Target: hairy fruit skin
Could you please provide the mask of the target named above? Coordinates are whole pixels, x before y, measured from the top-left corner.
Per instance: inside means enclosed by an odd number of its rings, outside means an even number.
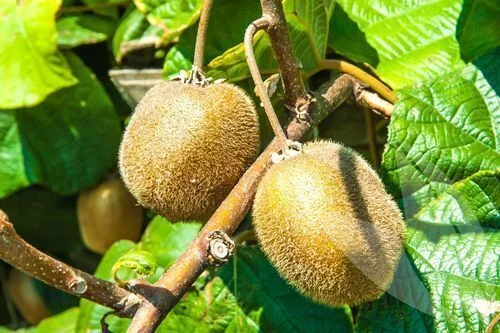
[[[325,141],[306,143],[301,154],[271,167],[259,185],[254,202],[253,221],[257,237],[262,249],[281,276],[305,295],[318,302],[329,306],[354,305],[378,298],[390,285],[402,251],[405,225],[401,213],[376,173],[361,156],[350,149],[336,143]]]
[[[119,168],[124,182],[140,204],[166,217],[173,222],[194,220],[206,221],[225,198],[256,157],[259,149],[259,134],[257,113],[252,102],[242,89],[228,83],[212,84],[204,87],[173,81],[160,83],[148,91],[137,107],[125,132],[120,148]]]
[[[117,241],[123,239],[128,239],[134,241],[138,241],[141,235],[144,219],[143,215],[144,211],[127,189],[124,184],[120,179],[111,179],[103,182],[97,186],[81,193],[78,197],[77,204],[77,213],[80,232],[84,243],[89,250],[103,255],[111,245]]]
[[[5,289],[7,294],[23,317],[29,324],[34,325],[38,324],[42,320],[52,315],[51,311],[46,306],[43,299],[36,289],[32,278],[16,269],[12,269],[9,274],[8,278],[5,282]]]

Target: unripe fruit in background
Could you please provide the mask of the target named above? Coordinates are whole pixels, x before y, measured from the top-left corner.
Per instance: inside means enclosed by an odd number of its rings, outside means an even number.
[[[20,271],[15,269],[12,269],[9,274],[8,278],[6,281],[6,291],[9,297],[23,317],[28,323],[34,325],[51,315],[50,311],[46,306],[42,298],[35,287],[33,279]]]
[[[79,225],[84,244],[92,251],[102,254],[115,242],[121,239],[127,239],[135,241],[139,240],[142,230],[144,217],[143,216],[143,209],[129,192],[123,183],[120,179],[111,179],[103,182],[97,186],[81,193],[78,198],[77,205],[77,212]]]
[[[305,295],[320,303],[332,306],[347,304],[354,305],[378,298],[390,285],[402,251],[404,230],[404,221],[396,204],[386,191],[379,177],[363,158],[350,149],[336,143],[325,141],[307,143],[299,155],[272,166],[259,185],[254,202],[253,221],[257,237],[263,251],[283,278]]]
[[[176,81],[161,82],[148,91],[137,107],[126,129],[120,148],[119,166],[123,180],[131,192],[142,205],[166,217],[171,221],[192,220],[206,221],[225,198],[256,157],[259,149],[259,137],[257,113],[252,102],[242,89],[228,83],[214,84],[203,87]]]

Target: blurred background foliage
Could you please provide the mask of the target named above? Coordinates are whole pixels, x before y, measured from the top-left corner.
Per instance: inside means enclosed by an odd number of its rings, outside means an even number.
[[[500,297],[498,264],[500,187],[499,183],[500,149],[500,73],[500,4],[495,0],[437,0],[360,2],[343,0],[283,0],[295,53],[308,89],[312,90],[339,74],[322,70],[321,63],[326,58],[348,60],[371,72],[397,91],[399,99],[391,123],[353,105],[346,103],[310,132],[307,138],[330,138],[355,148],[380,170],[389,191],[398,201],[409,223],[404,255],[391,290],[379,300],[356,307],[331,309],[312,303],[286,285],[256,246],[250,243],[239,247],[231,263],[205,273],[163,322],[158,332],[356,332],[372,331],[411,332],[483,332],[499,307]],[[147,211],[137,220],[111,219],[126,199],[111,199],[108,207],[100,208],[92,225],[83,221],[78,210],[80,193],[95,193],[95,201],[114,193],[106,184],[117,177],[117,150],[121,134],[137,100],[153,84],[190,68],[202,0],[5,0],[0,3],[0,78],[0,209],[5,210],[21,236],[40,249],[76,267],[112,281],[111,269],[121,256],[143,250],[151,253],[159,267],[150,280],[154,281],[175,260],[200,229],[200,224],[173,224]],[[0,332],[100,332],[100,320],[107,308],[68,296],[15,271],[1,263],[0,268],[3,296],[0,302]],[[261,14],[258,0],[215,0],[209,27],[206,53],[207,75],[239,84],[258,103],[246,64],[242,42],[245,28]],[[278,72],[266,34],[257,33],[254,50],[263,76]],[[100,242],[101,226],[117,230],[115,243],[104,255],[90,251],[82,240],[83,228]],[[283,91],[280,85],[272,100],[283,124],[289,119],[282,100]],[[272,139],[272,131],[260,107],[262,148]],[[111,317],[107,320],[113,332],[124,332],[129,320]],[[119,231],[144,222],[140,235],[126,235]],[[30,295],[20,295],[19,288],[32,291]],[[240,229],[250,228],[249,216]]]

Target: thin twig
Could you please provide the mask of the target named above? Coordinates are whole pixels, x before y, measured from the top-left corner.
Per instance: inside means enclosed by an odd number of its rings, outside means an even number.
[[[493,330],[500,320],[500,313],[497,313],[495,317],[493,319],[489,324],[487,328],[487,333],[492,333],[493,331]]]
[[[269,37],[274,56],[277,62],[285,93],[285,104],[291,106],[295,106],[299,100],[307,101],[306,94],[296,58],[293,52],[292,45],[284,12],[281,0],[261,0],[262,16],[270,18],[269,25],[266,30]]]
[[[102,280],[67,265],[43,253],[24,241],[16,232],[13,226],[9,221],[7,216],[4,212],[0,210],[0,258],[11,265],[31,276],[65,292],[76,296],[85,298],[94,302],[114,309],[119,312],[123,310],[125,304],[121,302],[125,300],[132,294],[113,283]]]
[[[381,98],[380,96],[374,93],[368,91],[359,83],[355,89],[355,97],[356,101],[359,105],[367,107],[371,109],[376,113],[388,119],[392,114],[394,109],[394,105]]]
[[[210,14],[213,3],[214,0],[204,0],[203,6],[200,17],[198,27],[196,40],[194,56],[193,65],[201,70],[202,70],[204,63],[204,53],[208,28]]]
[[[252,77],[256,86],[258,94],[274,133],[281,146],[283,154],[288,151],[287,138],[276,115],[267,91],[261,76],[255,57],[253,47],[253,40],[256,32],[260,30],[265,29],[269,26],[269,18],[261,17],[250,24],[246,30],[244,38],[244,43],[246,60]]]
[[[320,69],[333,69],[345,73],[349,74],[358,79],[369,85],[373,90],[379,94],[388,101],[394,104],[396,102],[397,98],[396,94],[388,87],[378,79],[359,68],[345,61],[339,60],[327,59],[321,64]]]
[[[378,169],[380,166],[380,161],[378,149],[377,144],[376,133],[374,127],[374,119],[373,114],[369,108],[363,107],[364,118],[368,141],[370,154],[373,165]]]

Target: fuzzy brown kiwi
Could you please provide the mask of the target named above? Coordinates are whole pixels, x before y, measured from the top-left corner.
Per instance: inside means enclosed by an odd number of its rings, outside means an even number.
[[[256,157],[259,149],[259,134],[257,113],[251,100],[242,89],[227,83],[213,84],[203,87],[177,81],[161,82],[148,91],[137,107],[124,134],[119,153],[119,165],[122,178],[131,192],[143,206],[149,208],[173,221],[186,221],[191,220],[206,221],[225,198]]]
[[[6,292],[23,317],[29,324],[36,325],[42,320],[50,316],[51,312],[46,306],[42,297],[36,289],[33,279],[27,275],[15,269],[12,269],[9,274],[5,287],[6,287]]]
[[[300,154],[271,167],[258,186],[253,209],[253,221],[257,237],[262,249],[281,276],[305,295],[320,303],[332,306],[353,305],[378,298],[390,285],[402,251],[405,225],[401,213],[376,173],[361,156],[350,149],[334,142],[319,141],[306,144]]]
[[[123,239],[138,241],[142,231],[144,217],[143,216],[144,211],[127,189],[124,184],[120,179],[110,179],[104,181],[97,186],[81,193],[78,197],[77,204],[77,214],[80,231],[83,241],[87,248],[97,253],[104,254],[111,245],[117,241]]]

